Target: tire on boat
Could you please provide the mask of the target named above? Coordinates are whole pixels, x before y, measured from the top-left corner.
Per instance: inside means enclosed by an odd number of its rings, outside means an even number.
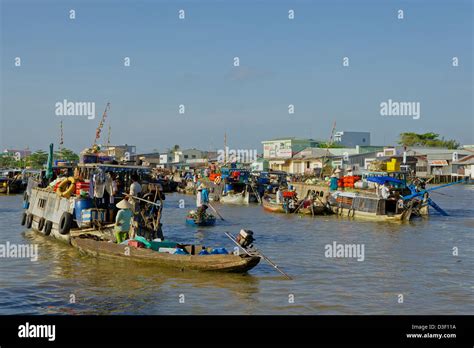
[[[50,221],[46,221],[44,229],[44,233],[46,236],[50,235],[52,229],[53,223]]]
[[[69,233],[72,225],[73,218],[72,214],[65,212],[64,212],[61,217],[59,224],[59,232],[61,235],[65,235]]]
[[[27,218],[27,213],[25,212],[23,212],[21,221],[21,225],[24,226],[26,224]]]
[[[32,214],[28,214],[26,221],[26,226],[29,230],[32,226],[33,220],[33,216]]]
[[[39,221],[38,226],[38,230],[41,231],[42,231],[45,224],[45,220],[46,219],[42,218]]]

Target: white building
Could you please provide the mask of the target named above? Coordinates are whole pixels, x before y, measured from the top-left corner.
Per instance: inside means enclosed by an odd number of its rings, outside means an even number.
[[[361,146],[370,146],[370,132],[365,132],[343,131],[339,131],[334,133],[334,142],[339,145],[346,147],[354,147],[358,145]]]
[[[108,156],[114,157],[116,161],[128,161],[133,157],[136,155],[136,146],[132,145],[124,144],[126,145],[103,145],[99,148],[101,148],[101,152],[103,152]]]

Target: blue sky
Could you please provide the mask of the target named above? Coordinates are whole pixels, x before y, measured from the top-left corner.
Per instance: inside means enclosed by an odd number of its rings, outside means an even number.
[[[162,150],[175,144],[206,149],[223,148],[223,133],[227,131],[229,147],[261,150],[261,140],[284,136],[328,139],[334,120],[339,130],[371,131],[374,145],[395,143],[399,133],[405,131],[424,132],[433,131],[468,144],[474,143],[472,50],[473,32],[473,10],[471,0],[346,1],[110,1],[45,1],[1,0],[1,147],[45,149],[49,143],[59,141],[59,120],[64,122],[65,146],[78,151],[91,144],[99,118],[108,100],[111,104],[108,121],[112,128],[112,143],[136,144],[139,151]],[[78,116],[55,116],[55,103],[63,100],[96,102],[98,116],[94,121]],[[384,117],[380,115],[380,103],[389,100],[421,102],[421,118],[415,121],[409,117]],[[178,9],[186,10],[186,20],[178,20]],[[397,9],[404,9],[405,20],[397,20]],[[123,67],[123,57],[131,57],[131,67]],[[350,67],[342,67],[342,59],[346,55],[350,60]],[[295,9],[295,20],[288,20],[288,9]],[[184,116],[177,113],[180,103],[187,107]],[[14,57],[21,57],[22,67],[14,67]],[[69,20],[69,9],[76,10],[76,20]],[[288,115],[288,104],[295,104],[295,114]],[[454,56],[459,58],[459,66],[455,68],[450,64]],[[234,56],[240,57],[240,67],[233,67]]]

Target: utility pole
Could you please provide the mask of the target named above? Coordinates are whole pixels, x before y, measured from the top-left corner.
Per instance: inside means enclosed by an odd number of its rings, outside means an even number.
[[[323,158],[322,162],[322,166],[320,174],[320,178],[324,177],[323,176],[324,169],[326,160],[326,156],[327,157],[329,153],[329,149],[333,142],[334,135],[336,128],[336,121],[334,121],[330,136],[328,143],[326,145],[326,152]]]

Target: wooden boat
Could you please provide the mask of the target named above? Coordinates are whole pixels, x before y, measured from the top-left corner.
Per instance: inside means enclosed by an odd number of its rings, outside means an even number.
[[[186,224],[188,224],[194,226],[211,226],[215,225],[216,221],[216,217],[210,214],[206,214],[205,218],[202,221],[198,222],[196,220],[196,215],[188,215],[186,218]]]
[[[0,193],[7,194],[15,194],[23,192],[26,186],[23,183],[21,171],[17,170],[8,170],[0,174]]]
[[[287,211],[282,203],[279,203],[273,202],[268,199],[264,198],[263,200],[262,198],[262,205],[264,210],[267,211],[277,213],[286,213]]]
[[[144,263],[160,267],[169,267],[178,269],[182,271],[189,270],[240,273],[244,273],[253,268],[259,263],[260,257],[256,256],[227,254],[203,255],[188,254],[184,255],[159,252],[150,249],[142,248],[137,248],[105,241],[98,241],[90,238],[72,237],[71,242],[72,246],[84,253],[92,256],[110,258],[120,259]]]
[[[239,193],[227,193],[226,195],[222,195],[219,200],[221,203],[234,204],[244,205],[248,205],[250,201],[250,196],[247,190],[245,190]]]
[[[368,195],[362,196],[353,192],[347,192],[337,191],[330,194],[329,201],[332,211],[337,215],[386,222],[392,222],[408,221],[412,217],[413,207],[413,201],[406,202],[403,207],[397,207],[398,202],[394,200],[384,199],[378,197],[374,195],[369,197]]]
[[[321,215],[328,211],[327,210],[326,207],[321,204],[312,204],[312,207],[311,205],[305,208],[300,208],[298,211],[299,214],[308,215]]]

